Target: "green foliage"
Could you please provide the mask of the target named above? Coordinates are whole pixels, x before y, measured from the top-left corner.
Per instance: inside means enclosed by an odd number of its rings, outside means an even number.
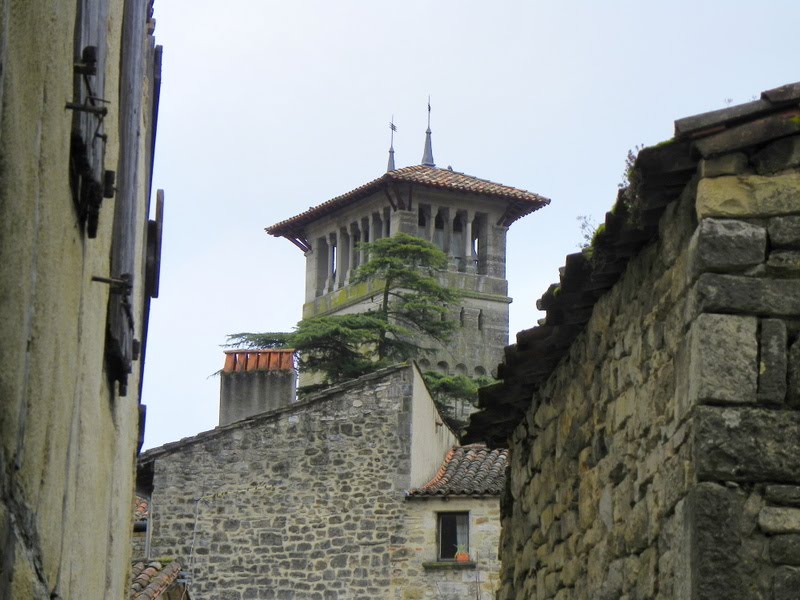
[[[240,333],[227,335],[228,340],[224,347],[231,347],[249,349],[273,349],[288,348],[292,347],[290,340],[292,333],[284,332],[249,333],[244,332]]]
[[[585,215],[581,215],[576,218],[580,224],[580,228],[582,241],[578,246],[582,251],[586,251],[592,244],[597,226],[597,224],[591,216]]]
[[[642,206],[643,200],[640,195],[641,191],[641,174],[636,165],[636,160],[639,152],[643,149],[643,145],[638,145],[632,150],[628,150],[625,162],[625,168],[622,181],[618,184],[619,190],[619,197],[626,209],[628,214],[628,223],[634,227],[641,227],[642,221]]]
[[[438,272],[447,269],[448,257],[436,246],[425,240],[403,233],[391,237],[360,245],[359,249],[366,251],[369,260],[358,268],[352,280],[355,284],[372,280],[382,281],[382,295],[376,310],[383,320],[394,325],[394,331],[387,330],[378,340],[377,349],[378,359],[405,360],[428,350],[411,340],[420,334],[445,343],[457,325],[446,318],[449,307],[458,300],[459,294],[439,284]]]
[[[422,374],[431,395],[452,428],[457,431],[461,429],[466,425],[466,421],[462,418],[464,405],[468,403],[474,407],[477,403],[479,388],[496,383],[496,380],[488,376],[483,376],[472,378],[465,375],[446,375],[435,372],[429,371]]]
[[[369,259],[352,275],[351,284],[379,280],[380,286],[374,307],[364,313],[313,317],[300,321],[292,332],[259,334],[244,333],[229,336],[228,345],[243,345],[249,348],[291,347],[298,351],[300,369],[320,373],[327,383],[336,383],[359,376],[388,365],[417,357],[429,351],[423,344],[426,337],[446,343],[456,324],[446,318],[450,305],[457,301],[459,295],[439,284],[437,274],[447,267],[447,256],[430,242],[405,234],[397,235],[360,245],[358,250],[365,250]]]

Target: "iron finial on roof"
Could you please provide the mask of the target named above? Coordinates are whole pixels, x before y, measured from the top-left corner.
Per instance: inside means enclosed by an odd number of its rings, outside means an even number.
[[[431,108],[430,101],[430,95],[428,98],[428,126],[426,132],[425,146],[421,164],[424,166],[435,167],[432,150],[430,119]]]
[[[390,122],[391,137],[390,139],[389,160],[388,158],[387,172],[394,171],[396,167],[395,166],[394,154],[393,143],[393,135],[397,128],[393,121],[393,115]]]

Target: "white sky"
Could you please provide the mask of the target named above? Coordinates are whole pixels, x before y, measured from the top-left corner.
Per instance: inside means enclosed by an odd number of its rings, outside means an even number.
[[[639,144],[651,145],[672,137],[674,119],[749,101],[766,89],[800,80],[800,3],[795,0],[547,1],[385,1],[156,0],[157,42],[165,47],[154,182],[166,195],[160,296],[152,305],[143,401],[148,407],[146,449],[212,428],[217,424],[219,379],[210,375],[223,366],[222,345],[232,332],[288,330],[300,319],[304,288],[304,256],[290,241],[266,235],[264,228],[380,176],[385,171],[391,115],[397,125],[395,145],[397,168],[420,163],[423,149],[427,95],[431,95],[434,158],[439,165],[551,197],[551,205],[515,223],[509,231],[508,258],[512,335],[536,324],[535,301],[558,276],[558,268],[582,240],[577,216],[588,215],[599,223],[614,201],[627,150]]]

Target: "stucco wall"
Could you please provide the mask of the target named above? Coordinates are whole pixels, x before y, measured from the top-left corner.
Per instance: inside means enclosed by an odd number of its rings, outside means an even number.
[[[530,409],[512,435],[510,492],[503,502],[501,598],[771,599],[795,598],[800,580],[800,462],[798,458],[800,344],[797,340],[800,304],[800,177],[797,172],[800,142],[796,136],[776,142],[751,155],[737,153],[699,162],[698,174],[662,217],[659,238],[631,260],[620,282],[596,304],[589,323],[549,379],[533,395]]]
[[[91,281],[93,275],[108,277],[115,200],[105,199],[96,237],[90,240],[80,227],[70,189],[69,170],[72,114],[64,105],[73,98],[73,67],[76,3],[36,0],[5,0],[0,11],[0,45],[0,283],[0,445],[0,545],[3,549],[0,598],[121,598],[126,595],[130,544],[130,510],[138,432],[138,362],[129,378],[129,395],[121,397],[109,376],[104,359],[109,286]],[[108,109],[104,129],[108,136],[105,158],[106,169],[115,170],[122,152],[119,146],[119,88],[124,1],[111,1],[97,28],[107,33],[107,44],[99,48]],[[143,340],[143,247],[147,216],[149,152],[142,137],[141,146],[124,149],[145,167],[134,182],[138,226],[132,232],[137,261],[131,298],[137,338]],[[137,18],[140,46],[128,49],[144,55],[152,51],[146,37],[147,2],[136,2],[131,12]],[[150,89],[139,76],[137,103],[142,133],[150,127]]]
[[[413,403],[411,416],[410,433],[412,437],[411,452],[410,488],[420,487],[433,478],[440,466],[445,455],[457,442],[456,437],[446,425],[434,405],[418,370],[413,369]]]

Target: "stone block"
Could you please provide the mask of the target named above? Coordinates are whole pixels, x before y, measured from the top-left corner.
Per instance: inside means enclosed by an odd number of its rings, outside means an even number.
[[[741,403],[754,402],[756,398],[758,349],[757,342],[757,318],[716,314],[700,314],[693,324],[690,335],[690,357],[688,371],[688,405],[709,402],[722,402]]]
[[[800,486],[776,484],[766,486],[764,495],[767,501],[774,504],[793,506],[800,506]]]
[[[800,247],[800,216],[786,216],[784,217],[776,217],[769,220],[768,225],[768,234],[771,248],[796,248]]]
[[[800,173],[789,173],[769,177],[757,175],[745,176],[728,176],[701,179],[698,184],[696,199],[696,212],[699,220],[711,217],[766,217],[786,215],[800,212]]]
[[[766,264],[768,274],[783,277],[800,277],[800,251],[796,250],[776,250],[771,252]]]
[[[764,262],[766,253],[767,239],[767,230],[763,227],[742,221],[725,219],[705,219],[698,226],[690,244],[692,272],[697,275],[705,271],[722,272],[746,269]]]
[[[768,534],[800,533],[800,508],[786,507],[776,507],[766,506],[759,511],[758,520],[759,529]]]
[[[776,569],[773,576],[773,593],[772,600],[797,600],[800,589],[800,568],[785,566]]]
[[[775,172],[800,165],[800,136],[793,136],[775,141],[767,146],[752,157],[752,162],[758,174],[767,174]]]
[[[698,279],[693,289],[692,314],[707,312],[748,314],[756,314],[769,317],[797,317],[800,313],[800,280],[793,279],[782,280],[710,273],[703,273]]]
[[[742,598],[742,586],[741,544],[739,528],[740,515],[746,498],[741,492],[713,483],[698,483],[691,491],[689,497],[690,525],[694,537],[692,552],[694,558],[693,571],[694,597],[706,600],[729,600],[735,598]]]
[[[762,319],[761,324],[758,383],[758,390],[757,397],[759,402],[770,403],[784,403],[787,389],[787,332],[785,323],[781,320],[775,319]]]
[[[787,400],[789,405],[796,408],[800,406],[800,337],[789,347],[787,371],[788,370]]]
[[[699,171],[700,177],[716,177],[724,175],[734,175],[744,173],[748,167],[748,157],[743,153],[739,152],[735,152],[708,159],[702,159],[699,164]]]
[[[697,476],[699,480],[721,480],[759,482],[782,481],[788,483],[800,483],[800,454],[797,450],[797,441],[800,437],[800,413],[793,411],[782,411],[740,407],[741,408],[700,406],[695,410],[694,427],[694,447]]]
[[[800,565],[800,535],[796,534],[789,534],[787,535],[777,535],[770,538],[769,543],[769,552],[770,558],[775,564],[790,565]]]

